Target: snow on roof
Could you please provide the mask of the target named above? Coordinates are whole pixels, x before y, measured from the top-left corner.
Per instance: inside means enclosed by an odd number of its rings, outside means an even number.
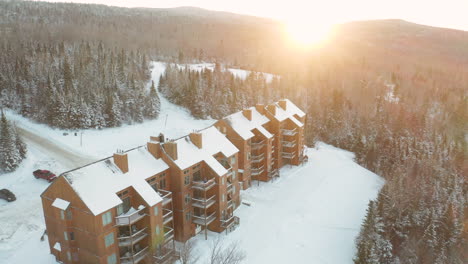
[[[296,115],[300,117],[304,117],[305,113],[301,110],[294,104],[288,99],[282,99],[286,101],[286,110],[284,110],[281,106],[280,107],[278,102],[274,104],[276,107],[276,112],[274,116],[278,121],[283,121],[289,118],[291,120],[297,125],[302,128],[303,124],[303,123],[298,120],[293,116]]]
[[[252,111],[252,120],[247,119],[244,115],[243,110],[225,117],[224,120],[245,140],[255,137],[252,130],[257,129],[261,133],[267,138],[272,138],[270,137],[274,136],[261,126],[265,124],[270,120],[265,116],[258,112],[255,107],[247,108]]]
[[[66,210],[70,204],[71,203],[67,201],[59,198],[56,198],[52,204],[52,206],[56,207],[57,208],[62,210]]]
[[[122,200],[118,197],[116,193],[131,186],[145,201],[149,206],[153,206],[162,200],[158,193],[152,189],[150,185],[146,182],[146,179],[169,168],[169,166],[161,159],[156,159],[147,151],[145,147],[140,147],[127,152],[129,171],[124,174],[121,171],[115,164],[112,157],[106,159],[66,173],[64,175],[74,189],[95,216],[100,214],[122,203]]]
[[[61,251],[61,244],[58,242],[56,242],[53,247],[55,249],[59,251]]]
[[[202,134],[202,147],[201,149],[192,143],[188,135],[174,141],[177,143],[178,159],[174,161],[177,166],[182,170],[183,170],[201,161],[203,161],[220,176],[225,175],[227,171],[222,164],[221,164],[212,156],[220,152],[226,157],[230,157],[239,151],[226,137],[213,126],[198,132]]]

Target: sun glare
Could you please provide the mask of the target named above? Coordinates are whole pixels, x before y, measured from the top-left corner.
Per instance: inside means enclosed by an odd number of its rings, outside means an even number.
[[[306,47],[315,45],[320,44],[327,40],[331,29],[332,28],[328,25],[317,23],[292,22],[287,22],[286,25],[286,30],[289,36],[295,43]]]

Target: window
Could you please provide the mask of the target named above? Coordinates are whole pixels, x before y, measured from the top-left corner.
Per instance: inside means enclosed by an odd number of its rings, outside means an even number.
[[[154,209],[154,215],[157,216],[158,214],[158,206],[155,206]]]
[[[221,180],[221,185],[224,185],[224,177],[222,177]]]
[[[201,181],[201,171],[199,170],[193,173],[193,180],[196,181]]]
[[[186,194],[185,197],[185,203],[187,206],[190,202],[191,200],[190,194]]]
[[[222,197],[222,202],[225,202],[225,194],[223,194]]]
[[[116,264],[117,262],[116,256],[115,253],[107,257],[107,264]]]
[[[130,197],[126,197],[122,199],[123,203],[123,211],[124,213],[128,212],[129,208],[130,210],[131,204]]]
[[[184,174],[188,174],[189,170],[188,169],[184,171]]]
[[[108,247],[112,245],[113,243],[114,245],[114,233],[108,233],[110,234],[106,235],[104,239],[105,239],[105,246]]]
[[[103,226],[105,226],[111,223],[112,221],[112,215],[111,211],[109,211],[105,213],[102,216],[102,220]]]
[[[231,158],[231,166],[233,166],[236,162],[236,158],[237,157],[233,156]]]
[[[236,178],[237,172],[238,171],[234,170],[232,172],[232,179],[235,180]]]
[[[71,261],[71,254],[68,250],[67,252],[67,255],[68,261]]]
[[[236,185],[233,185],[233,192],[236,193]]]
[[[187,217],[185,217],[188,222],[191,218],[191,214],[189,211],[188,214],[187,212],[185,216]]]
[[[121,204],[117,206],[117,215],[119,215],[123,214],[123,205]]]
[[[63,210],[60,210],[61,219],[64,220],[65,219],[64,212]]]
[[[250,160],[251,156],[251,154],[249,151],[247,154],[247,160]]]
[[[75,232],[70,232],[70,240],[73,241],[75,240],[74,233]]]
[[[185,186],[186,185],[190,184],[190,176],[188,175],[186,177],[185,175],[184,181]]]
[[[64,237],[65,241],[68,241],[68,233],[66,232],[64,232]]]
[[[166,179],[164,178],[163,177],[160,181],[160,185],[158,186],[162,189],[165,189],[166,187]]]
[[[66,218],[67,220],[71,220],[72,218],[72,214],[71,209],[68,209],[66,212]]]
[[[160,228],[158,224],[155,229],[155,234],[158,235],[160,234]]]

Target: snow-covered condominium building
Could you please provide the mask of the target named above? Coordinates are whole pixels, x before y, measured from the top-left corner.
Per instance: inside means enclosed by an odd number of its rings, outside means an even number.
[[[174,194],[175,237],[177,241],[185,241],[199,232],[209,230],[217,232],[228,231],[238,225],[239,219],[233,213],[240,203],[239,195],[240,191],[237,174],[238,164],[238,149],[221,133],[213,126],[200,131],[194,132],[184,137],[166,142],[161,142],[161,156],[170,167],[171,177],[171,190]]]
[[[174,231],[171,192],[165,191],[170,189],[169,166],[161,159],[155,157],[155,145],[150,142],[147,146],[143,146],[124,152],[117,153],[110,157],[62,174],[41,195],[46,225],[51,252],[61,263],[96,263],[100,264],[133,263],[163,263],[172,256]]]
[[[298,165],[302,160],[304,156],[304,127],[306,119],[306,114],[290,101],[285,99],[266,106],[261,104],[251,107],[230,115],[218,121],[215,125],[239,150],[239,180],[243,189],[248,188],[251,184],[251,180],[268,181],[275,177],[279,177],[279,169],[286,164]]]

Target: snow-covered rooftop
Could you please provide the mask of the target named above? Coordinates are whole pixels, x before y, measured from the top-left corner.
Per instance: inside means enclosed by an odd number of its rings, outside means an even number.
[[[58,242],[55,243],[53,248],[59,251],[61,251],[61,244]]]
[[[199,162],[203,161],[220,176],[225,175],[227,171],[222,164],[221,164],[212,156],[220,152],[225,156],[228,157],[233,155],[239,151],[226,137],[213,126],[198,132],[202,134],[202,148],[199,148],[195,145],[194,145],[188,136],[175,140],[177,144],[178,158],[173,162],[182,170],[188,168]]]
[[[271,138],[273,135],[266,130],[263,125],[270,121],[265,115],[258,112],[255,107],[247,108],[252,111],[252,120],[250,120],[244,116],[243,111],[238,112],[225,117],[224,120],[245,140],[252,138],[254,134],[252,130],[256,129],[267,138]]]
[[[169,168],[169,166],[161,159],[157,159],[149,153],[145,147],[140,147],[127,152],[129,171],[124,174],[115,164],[112,157],[106,159],[66,173],[64,175],[73,188],[95,216],[100,214],[122,203],[122,200],[118,197],[116,193],[131,186],[145,201],[149,206],[153,206],[162,200],[158,193],[154,191],[150,185],[146,182],[146,179]]]
[[[59,198],[56,198],[52,204],[52,206],[53,206],[59,209],[63,210],[67,210],[67,209],[70,204],[71,203],[67,201]]]
[[[306,114],[293,103],[288,99],[282,99],[287,102],[286,103],[286,110],[285,110],[280,106],[278,102],[274,104],[276,108],[276,112],[274,116],[278,121],[283,121],[289,118],[290,119],[297,125],[301,127],[303,126],[303,123],[298,120],[293,116],[296,115],[300,117],[304,117],[305,115]]]

